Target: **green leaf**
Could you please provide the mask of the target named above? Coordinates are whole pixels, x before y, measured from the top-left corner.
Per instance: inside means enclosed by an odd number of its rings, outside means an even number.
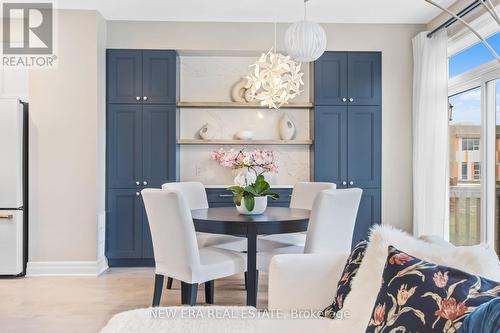
[[[244,201],[246,209],[251,212],[254,209],[255,205],[255,201],[254,196],[250,194],[251,195],[247,195],[244,197]]]
[[[237,206],[241,206],[241,201],[243,197],[243,194],[242,193],[238,193],[233,196],[233,201]]]
[[[260,196],[260,195],[253,186],[250,185],[245,187],[244,191],[249,193],[253,195],[254,196]]]
[[[268,190],[270,187],[269,183],[266,181],[263,175],[258,175],[255,182],[255,188],[256,192],[260,194]]]
[[[278,193],[272,192],[265,192],[261,194],[263,195],[261,196],[267,196],[271,197],[272,200],[276,200],[280,198],[280,195]]]
[[[244,190],[244,188],[239,186],[231,186],[226,189],[236,193],[242,193]]]

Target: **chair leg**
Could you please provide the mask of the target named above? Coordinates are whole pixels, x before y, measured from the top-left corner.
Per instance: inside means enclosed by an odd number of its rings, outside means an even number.
[[[247,290],[247,272],[244,272],[244,282],[245,290]]]
[[[209,281],[205,282],[205,302],[208,304],[214,304],[214,280]]]
[[[197,283],[191,284],[183,282],[181,282],[181,303],[184,305],[189,305],[194,306],[196,303],[198,284]]]
[[[164,277],[164,276],[159,274],[155,274],[154,292],[152,304],[152,307],[158,307],[160,304],[161,296],[163,287]]]
[[[167,289],[172,289],[173,279],[174,278],[168,277],[167,282]]]

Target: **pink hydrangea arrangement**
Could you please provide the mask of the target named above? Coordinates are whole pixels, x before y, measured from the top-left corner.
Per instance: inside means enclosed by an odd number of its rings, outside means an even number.
[[[268,150],[260,150],[248,151],[231,149],[227,151],[222,148],[213,152],[211,158],[224,167],[239,171],[238,175],[234,178],[235,185],[228,188],[233,194],[233,200],[240,213],[249,214],[253,214],[256,200],[260,200],[261,206],[261,211],[254,214],[262,213],[265,209],[267,205],[267,196],[276,201],[279,197],[279,193],[270,192],[270,185],[265,179],[263,174],[266,172],[277,172],[278,168],[276,160],[273,152]],[[246,210],[241,209],[244,206]]]
[[[253,170],[258,175],[267,172],[278,172],[278,167],[277,162],[273,152],[269,150],[256,150],[250,151],[230,149],[231,150],[225,150],[222,148],[213,152],[211,158],[220,164],[221,166],[233,169],[238,169],[247,168]]]

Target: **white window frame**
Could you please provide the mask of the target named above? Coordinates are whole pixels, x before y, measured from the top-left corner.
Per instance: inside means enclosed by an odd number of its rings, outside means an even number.
[[[496,152],[495,144],[496,136],[496,107],[495,102],[496,84],[496,80],[500,78],[500,63],[495,60],[456,76],[450,79],[448,85],[448,97],[479,87],[481,88],[481,120],[480,153],[482,157],[482,171],[480,175],[481,191],[481,229],[480,241],[488,244],[495,249],[495,206],[496,184],[495,170],[496,164],[495,154]],[[451,55],[460,51],[467,47],[464,43],[463,39],[467,39],[469,42],[468,47],[478,42],[476,38],[475,42],[469,35],[464,35],[462,39],[449,40],[450,43],[448,49],[455,51]],[[461,47],[456,47],[458,43]]]

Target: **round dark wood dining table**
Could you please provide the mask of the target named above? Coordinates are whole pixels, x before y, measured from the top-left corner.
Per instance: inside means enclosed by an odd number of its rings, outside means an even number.
[[[310,210],[281,207],[268,207],[264,213],[259,215],[243,215],[239,214],[235,207],[219,207],[212,208],[192,210],[192,217],[196,231],[208,233],[233,235],[247,238],[247,305],[252,306],[256,306],[257,300],[257,293],[258,273],[256,267],[257,245],[257,236],[274,234],[293,233],[306,231],[310,214]]]

